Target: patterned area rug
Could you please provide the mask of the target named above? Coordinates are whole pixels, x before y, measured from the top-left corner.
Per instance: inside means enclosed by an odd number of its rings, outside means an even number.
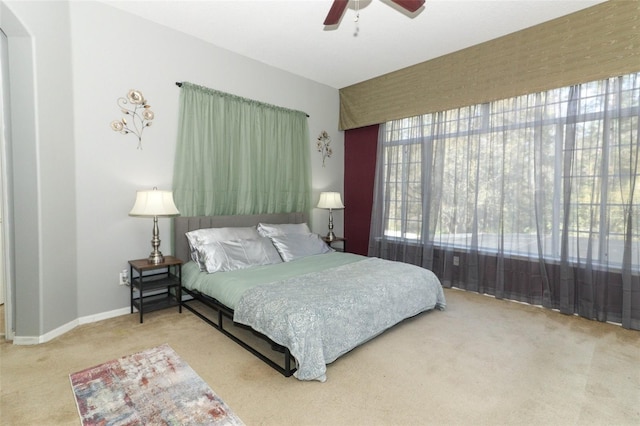
[[[188,365],[166,344],[152,349],[117,359],[70,375],[78,409],[83,425],[203,425],[245,425],[232,411]]]

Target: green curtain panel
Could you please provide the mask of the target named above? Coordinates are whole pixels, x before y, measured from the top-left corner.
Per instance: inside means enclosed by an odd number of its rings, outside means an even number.
[[[291,212],[309,212],[311,203],[309,136],[307,118],[304,112],[287,109],[243,98],[186,82],[181,85],[178,137],[174,170],[173,188],[175,202],[183,216],[250,214]]]

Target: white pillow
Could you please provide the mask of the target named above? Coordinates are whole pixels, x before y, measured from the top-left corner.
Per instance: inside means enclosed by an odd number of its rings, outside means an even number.
[[[192,260],[199,264],[201,272],[205,270],[205,266],[200,260],[198,256],[198,250],[204,245],[218,241],[227,241],[243,239],[256,239],[261,237],[255,227],[223,227],[221,228],[207,228],[190,231],[185,234],[188,240]]]
[[[260,237],[256,239],[247,239],[227,241],[215,241],[202,245],[198,250],[198,255],[208,273],[232,271],[240,269],[245,269],[254,266],[273,264],[283,262],[270,239]]]
[[[264,237],[270,237],[278,235],[284,235],[294,233],[298,233],[307,234],[311,233],[310,229],[306,223],[294,224],[272,224],[258,223],[257,230],[260,235]]]
[[[306,234],[298,233],[293,233],[285,235],[278,235],[270,237],[274,245],[285,262],[308,256],[333,252],[334,250],[327,245],[320,237],[319,235],[310,233]]]

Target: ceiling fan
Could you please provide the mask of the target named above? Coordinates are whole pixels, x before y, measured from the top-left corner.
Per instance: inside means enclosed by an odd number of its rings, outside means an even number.
[[[325,17],[324,25],[334,25],[338,24],[348,4],[348,0],[334,0],[332,5],[326,18]],[[425,0],[390,0],[394,3],[412,13],[418,10],[425,2]]]

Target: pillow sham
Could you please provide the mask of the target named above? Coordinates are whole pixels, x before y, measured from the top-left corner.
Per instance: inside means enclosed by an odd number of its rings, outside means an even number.
[[[199,264],[201,271],[205,270],[204,264],[200,260],[198,254],[198,250],[204,245],[217,241],[227,241],[243,239],[255,239],[260,238],[256,227],[224,227],[220,228],[207,228],[190,231],[185,234],[188,240],[190,249],[191,259],[195,262]]]
[[[208,273],[232,271],[240,269],[244,269],[255,266],[281,263],[282,259],[269,238],[260,237],[256,239],[245,239],[226,241],[215,241],[202,245],[198,250],[198,256]]]
[[[260,235],[264,237],[270,237],[278,235],[283,235],[295,233],[307,234],[311,233],[307,223],[291,224],[274,224],[258,223],[257,230]]]
[[[277,235],[271,237],[273,244],[282,258],[283,261],[288,262],[296,259],[313,255],[328,253],[336,250],[331,248],[322,240],[318,234],[308,233],[309,234],[295,233],[284,235]]]

